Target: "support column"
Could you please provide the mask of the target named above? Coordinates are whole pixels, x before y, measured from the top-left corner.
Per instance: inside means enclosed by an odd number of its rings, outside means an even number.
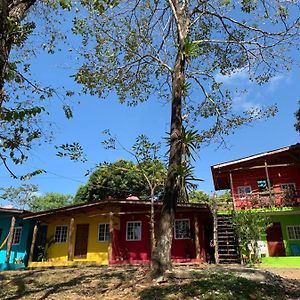
[[[267,182],[269,194],[270,204],[273,205],[274,205],[273,196],[272,198],[271,184],[269,176],[268,169],[267,161],[265,159],[265,169]]]
[[[36,241],[38,230],[38,222],[36,222],[34,226],[33,232],[31,245],[29,255],[29,259],[28,261],[29,263],[33,261],[33,257]]]
[[[70,221],[68,235],[68,261],[73,261],[74,257],[73,244],[74,225],[74,218],[71,218]]]
[[[231,171],[229,174],[230,180],[230,186],[232,195],[232,199],[233,209],[235,212],[236,207],[234,195],[234,192],[233,179]]]
[[[217,210],[216,193],[213,197],[213,205],[212,209],[213,219],[213,245],[210,245],[214,247],[214,251],[215,261],[216,264],[219,264],[218,244],[218,235],[217,218]]]
[[[11,219],[11,224],[9,232],[9,236],[8,238],[6,252],[5,263],[8,264],[9,262],[11,250],[13,240],[15,224],[16,219],[13,215]]]
[[[110,212],[109,217],[109,230],[110,236],[108,250],[108,254],[109,264],[111,260],[112,262],[113,246],[113,237],[114,239],[113,232],[114,228],[113,227],[113,214],[114,213]]]
[[[201,256],[200,249],[199,232],[199,228],[198,219],[196,214],[194,214],[194,220],[195,236],[195,243],[196,259],[198,259],[200,262]]]

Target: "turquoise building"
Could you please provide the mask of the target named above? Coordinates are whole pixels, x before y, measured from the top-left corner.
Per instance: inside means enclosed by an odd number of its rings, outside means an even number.
[[[6,208],[0,207],[0,270],[9,270],[23,268],[27,266],[29,253],[31,242],[32,237],[33,225],[32,221],[28,220],[23,220],[23,216],[28,215],[27,211],[11,208]],[[12,229],[13,235],[12,239],[9,239],[9,235],[10,229]],[[9,240],[11,240],[11,246],[10,251],[7,251],[8,249]],[[9,260],[6,261],[7,252],[9,252]]]

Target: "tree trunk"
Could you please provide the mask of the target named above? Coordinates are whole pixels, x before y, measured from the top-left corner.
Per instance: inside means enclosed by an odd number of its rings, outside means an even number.
[[[151,259],[155,254],[156,241],[155,234],[155,218],[154,201],[154,191],[155,190],[151,189],[151,205],[150,218],[150,222],[151,240]]]
[[[167,270],[171,269],[171,249],[173,234],[173,228],[176,206],[179,197],[178,174],[178,169],[182,162],[182,145],[181,141],[182,129],[182,89],[185,79],[184,73],[185,65],[185,58],[183,52],[184,40],[178,50],[176,60],[172,76],[172,103],[171,120],[170,143],[170,148],[168,172],[164,190],[163,205],[159,225],[159,232],[157,238],[157,245],[154,256],[152,260],[153,270],[154,276],[158,276],[162,274]]]

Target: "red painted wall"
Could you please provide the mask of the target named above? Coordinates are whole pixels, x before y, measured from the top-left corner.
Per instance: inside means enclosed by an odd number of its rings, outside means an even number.
[[[252,193],[258,192],[257,179],[262,179],[266,178],[266,173],[264,168],[260,169],[254,169],[250,170],[238,171],[232,173],[233,185],[233,192],[235,203],[237,208],[251,208],[253,201],[245,199],[240,199],[238,193],[238,186],[251,186]],[[281,188],[281,184],[288,183],[296,183],[296,189],[299,190],[300,188],[300,168],[292,166],[288,167],[276,167],[268,168],[269,177],[273,186],[274,193],[278,193],[282,192]],[[280,204],[281,199],[277,199],[277,204]]]
[[[113,249],[113,263],[118,263],[127,262],[131,263],[138,262],[148,262],[151,258],[151,242],[149,218],[150,213],[145,213],[145,209],[139,208],[142,213],[126,214],[120,215],[120,230],[114,230]],[[194,237],[195,233],[194,220],[194,212],[176,213],[176,219],[190,219],[191,239],[186,239],[176,240],[173,238],[171,255],[174,260],[187,260],[196,258],[195,244]],[[206,229],[210,226],[212,226],[212,222],[209,218],[208,214],[204,214],[202,215],[198,214],[199,236],[201,259],[202,261],[206,261],[206,248],[209,243],[206,239],[204,229]],[[142,229],[142,237],[140,241],[126,241],[126,223],[129,221],[142,221],[141,231]],[[139,209],[134,209],[131,207],[123,208],[123,212],[129,212],[133,210],[137,211]],[[158,215],[157,213],[156,224],[158,224]]]

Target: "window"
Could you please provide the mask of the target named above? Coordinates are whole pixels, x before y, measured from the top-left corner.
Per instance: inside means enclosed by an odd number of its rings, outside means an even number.
[[[297,197],[296,196],[296,187],[295,183],[284,183],[286,184],[281,184],[281,189],[284,193],[284,197],[288,199],[293,198]]]
[[[12,244],[15,245],[19,245],[21,240],[22,227],[16,227],[14,228],[13,239]]]
[[[68,227],[65,225],[61,225],[63,226],[56,226],[55,236],[54,239],[55,243],[65,243],[67,240],[67,233]]]
[[[128,241],[141,240],[141,221],[129,221],[128,223],[127,221],[126,234],[126,240]]]
[[[175,233],[175,239],[189,239],[190,237],[190,223],[189,219],[178,219],[180,220],[175,220],[175,229],[174,227]]]
[[[98,231],[98,241],[102,242],[103,241],[109,241],[110,237],[109,224],[99,224]]]
[[[246,196],[252,193],[251,186],[239,186],[237,189],[239,197],[240,198],[246,198]]]
[[[300,225],[289,225],[291,226],[287,226],[287,231],[288,239],[291,240],[300,240]]]

